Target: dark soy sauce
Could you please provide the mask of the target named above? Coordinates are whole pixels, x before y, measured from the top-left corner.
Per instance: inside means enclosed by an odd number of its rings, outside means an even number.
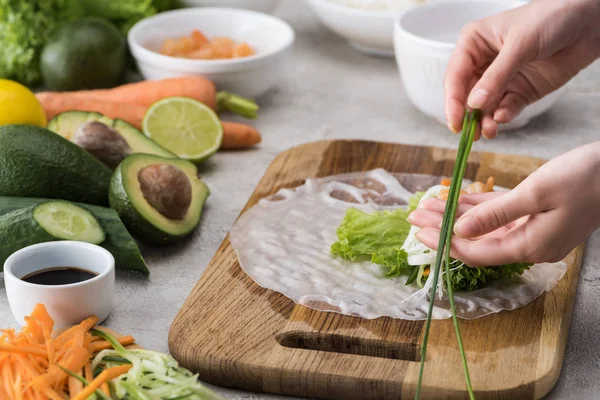
[[[99,275],[94,272],[75,267],[60,266],[36,271],[20,279],[29,283],[41,285],[64,285],[82,282],[93,278]]]

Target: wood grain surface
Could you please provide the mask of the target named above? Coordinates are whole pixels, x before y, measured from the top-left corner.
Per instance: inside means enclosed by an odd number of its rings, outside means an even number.
[[[298,305],[279,293],[261,288],[241,270],[234,251],[226,238],[178,314],[170,330],[169,344],[172,355],[186,367],[199,373],[201,379],[220,385],[250,390],[324,399],[393,399],[413,397],[417,378],[419,355],[424,322],[385,318],[369,320],[314,310]],[[567,257],[568,271],[555,289],[522,308],[460,323],[477,399],[539,399],[549,392],[558,379],[564,354],[583,252],[582,244]],[[261,199],[284,187],[289,188],[301,185],[306,178],[383,168],[391,172],[418,173],[450,177],[454,164],[455,150],[362,141],[331,141],[306,144],[289,150],[277,156],[257,186],[244,211]],[[465,386],[454,332],[450,319],[432,322],[426,364],[426,372],[422,399],[466,399]],[[520,156],[473,152],[470,157],[465,178],[484,180],[493,175],[500,186],[513,187],[544,163],[543,160]]]

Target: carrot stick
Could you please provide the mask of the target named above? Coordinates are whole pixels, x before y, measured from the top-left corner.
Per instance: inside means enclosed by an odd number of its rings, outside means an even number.
[[[91,365],[90,363],[89,363],[85,365],[84,370],[84,378],[89,382],[90,382],[94,379],[92,370]]]
[[[29,354],[38,356],[43,357],[47,357],[47,351],[38,348],[26,347],[17,347],[10,345],[0,344],[0,352],[8,353],[25,354]]]
[[[133,365],[123,365],[106,369],[102,372],[84,388],[84,390],[70,400],[85,400],[89,396],[93,394],[103,383],[115,378],[125,373],[131,369]]]
[[[79,380],[72,376],[69,376],[68,381],[68,389],[69,397],[73,397],[79,394],[83,389],[83,383],[79,381]]]
[[[107,382],[104,382],[101,386],[101,390],[105,395],[110,396],[110,390],[109,386]]]
[[[111,349],[112,345],[107,341],[103,340],[101,341],[96,341],[91,343],[90,346],[90,350],[94,353],[98,352],[102,350]],[[118,342],[124,346],[127,346],[132,344],[135,343],[135,339],[131,336],[124,336],[120,338],[119,337]]]
[[[136,104],[147,107],[164,98],[177,96],[193,98],[205,104],[214,110],[216,109],[216,90],[214,84],[208,79],[198,76],[188,76],[186,77],[170,78],[166,79],[145,81],[127,84],[110,89],[81,91],[75,92],[44,92],[38,94],[38,98],[45,97],[50,94],[58,101],[64,99],[74,100],[80,102],[89,98],[94,98],[103,102],[124,103]]]
[[[221,149],[238,149],[250,147],[260,142],[261,140],[261,136],[257,129],[245,124],[232,122],[221,121],[223,129],[223,140],[221,144]]]
[[[67,95],[64,93],[45,92],[36,94],[37,98],[43,106],[48,120],[65,111],[77,111],[98,112],[112,119],[120,118],[128,122],[138,128],[140,128],[147,108],[146,106],[130,103],[124,103],[99,99],[91,97],[84,97]]]

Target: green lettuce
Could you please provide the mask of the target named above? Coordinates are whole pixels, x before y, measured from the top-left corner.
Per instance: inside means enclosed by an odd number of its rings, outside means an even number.
[[[35,85],[41,82],[41,73],[39,67],[39,57],[42,49],[48,39],[57,29],[62,24],[84,16],[84,12],[78,0],[0,0],[0,78],[15,80],[27,85]]]
[[[399,209],[392,211],[386,211],[367,213],[350,207],[337,231],[338,240],[331,245],[331,253],[344,259],[355,261],[368,260],[382,266],[387,270],[383,273],[387,277],[399,276],[405,269],[410,268],[407,259],[407,253],[401,248],[409,232],[411,226],[406,219],[409,213],[407,209]]]
[[[457,259],[450,262],[452,269],[454,264],[458,265],[462,264],[461,266],[452,271],[450,275],[454,290],[471,291],[484,287],[487,283],[501,279],[512,279],[517,276],[522,274],[534,264],[518,263],[499,266],[494,266],[474,268],[461,263]]]
[[[124,35],[132,25],[141,19],[173,7],[174,0],[0,0],[0,78],[11,79],[30,86],[40,85],[42,80],[39,64],[40,54],[48,39],[65,23],[87,16],[96,16],[105,18],[116,24]]]
[[[113,0],[80,0],[84,8],[87,15],[101,17],[111,21],[120,29],[123,34],[127,34],[128,31],[135,23],[144,18],[169,9],[174,7],[174,0],[121,0],[117,1]]]

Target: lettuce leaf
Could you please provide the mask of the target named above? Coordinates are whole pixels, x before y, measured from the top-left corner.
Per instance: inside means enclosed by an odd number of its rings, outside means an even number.
[[[471,291],[479,289],[483,287],[488,283],[495,280],[504,279],[512,279],[516,276],[523,274],[524,271],[529,269],[534,264],[518,263],[499,266],[493,266],[477,268],[470,267],[457,260],[452,260],[451,265],[452,269],[454,264],[462,265],[451,272],[451,281],[455,290],[466,291]]]
[[[369,214],[351,207],[347,212],[337,232],[338,239],[331,247],[331,253],[344,259],[354,261],[369,261],[385,267],[385,277],[392,277],[400,275],[408,266],[407,253],[401,248],[409,232],[411,225],[406,221],[409,211],[405,209],[399,209],[392,211],[373,212]]]
[[[121,0],[117,1],[113,0],[80,0],[85,10],[87,15],[101,17],[111,21],[126,35],[128,31],[135,23],[144,18],[174,7],[174,0]]]

